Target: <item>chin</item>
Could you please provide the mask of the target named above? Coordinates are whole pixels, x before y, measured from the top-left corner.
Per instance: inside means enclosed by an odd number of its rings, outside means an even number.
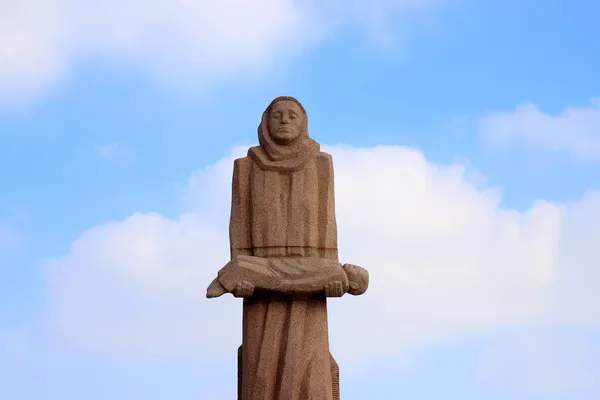
[[[298,134],[289,132],[283,132],[281,133],[277,133],[272,135],[273,139],[277,142],[279,142],[282,144],[287,144],[291,143],[296,140],[299,136]]]

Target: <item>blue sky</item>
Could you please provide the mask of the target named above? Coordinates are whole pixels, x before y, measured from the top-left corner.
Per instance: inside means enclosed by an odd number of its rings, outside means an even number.
[[[242,0],[200,2],[197,6],[152,0],[142,8],[136,1],[103,0],[89,7],[54,0],[26,0],[0,4],[0,88],[0,357],[0,397],[15,399],[115,399],[212,398],[212,392],[232,396],[235,390],[235,347],[240,334],[239,305],[234,299],[205,300],[202,295],[213,274],[227,261],[228,188],[232,158],[254,143],[261,113],[272,98],[283,94],[296,96],[308,109],[310,134],[332,152],[335,161],[341,257],[366,266],[374,278],[369,294],[363,298],[336,300],[332,308],[331,342],[342,367],[344,399],[376,398],[463,399],[594,399],[600,397],[600,386],[591,377],[600,375],[600,314],[594,308],[600,283],[600,240],[596,232],[600,217],[600,130],[600,56],[598,52],[600,5],[588,0],[535,2],[454,0],[325,2],[261,0],[252,8]],[[365,205],[372,196],[385,198],[377,215]],[[356,324],[378,317],[375,331],[363,332]],[[397,243],[400,255],[380,248]],[[223,329],[208,333],[211,321]]]

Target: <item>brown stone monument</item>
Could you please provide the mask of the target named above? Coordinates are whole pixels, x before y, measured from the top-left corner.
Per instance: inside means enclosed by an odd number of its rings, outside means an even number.
[[[278,97],[272,101],[263,114],[258,130],[260,146],[250,148],[246,157],[234,161],[230,226],[230,245],[231,259],[220,271],[207,290],[207,297],[212,298],[227,293],[243,298],[243,340],[238,352],[238,400],[339,400],[339,369],[329,351],[327,309],[327,297],[340,297],[346,292],[356,295],[364,293],[368,287],[369,273],[359,266],[338,263],[337,234],[334,201],[333,163],[330,155],[320,151],[320,145],[309,137],[307,115],[302,105],[293,97]]]

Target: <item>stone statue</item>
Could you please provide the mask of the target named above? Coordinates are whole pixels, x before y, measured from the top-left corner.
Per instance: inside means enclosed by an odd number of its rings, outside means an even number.
[[[345,292],[359,296],[367,290],[369,278],[367,271],[359,266],[338,263],[337,232],[334,204],[333,165],[331,155],[320,151],[320,145],[309,137],[307,115],[302,105],[293,97],[278,97],[272,101],[263,114],[258,130],[260,146],[250,148],[246,157],[234,161],[230,226],[230,245],[231,259],[220,271],[207,290],[207,297],[212,298],[227,293],[243,298],[243,341],[238,353],[238,400],[339,400],[339,375],[338,366],[329,351],[327,313],[327,297],[341,297]]]

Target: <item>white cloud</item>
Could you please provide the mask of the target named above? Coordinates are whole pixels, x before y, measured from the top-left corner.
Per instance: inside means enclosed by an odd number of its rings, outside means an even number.
[[[371,287],[365,296],[331,300],[330,329],[333,350],[342,363],[362,363],[375,356],[392,356],[408,348],[443,339],[452,334],[471,332],[516,323],[543,322],[553,324],[600,324],[598,291],[600,256],[598,235],[591,234],[600,222],[600,195],[591,193],[570,206],[539,201],[524,212],[503,208],[499,191],[471,184],[465,177],[468,171],[461,165],[438,166],[428,162],[420,152],[404,147],[379,147],[367,149],[329,147],[335,162],[337,211],[341,261],[363,265],[371,272]],[[240,339],[242,302],[229,296],[211,300],[204,299],[206,286],[228,259],[228,228],[229,195],[233,157],[227,157],[216,164],[192,175],[185,213],[175,220],[156,214],[140,214],[92,228],[77,239],[66,256],[47,261],[45,269],[51,296],[51,322],[68,340],[98,351],[135,357],[153,355],[217,357],[220,353],[234,351]]]
[[[256,71],[274,63],[284,62],[325,38],[329,34],[347,24],[373,24],[395,15],[402,15],[428,6],[433,1],[417,0],[361,0],[350,2],[335,0],[318,1],[282,0],[205,0],[201,1],[181,0],[97,0],[92,2],[69,0],[2,0],[0,19],[0,105],[14,105],[38,95],[39,91],[60,79],[77,59],[101,57],[126,60],[161,78],[183,87],[206,84],[215,79]]]
[[[65,33],[62,27],[66,25],[64,20],[65,14],[65,2],[60,0],[1,0],[0,5],[1,10],[0,17],[0,106],[13,106],[18,105],[24,100],[35,96],[42,87],[53,82],[65,72],[67,65],[66,53],[63,44]]]
[[[597,379],[600,373],[600,347],[584,335],[570,332],[550,333],[546,331],[533,330],[525,333],[512,333],[493,340],[491,345],[485,350],[481,365],[483,376],[504,389],[511,387],[520,391],[524,391],[558,395],[562,394],[564,398],[581,398],[573,395],[577,392],[588,393],[592,399],[591,393],[596,393],[600,386]]]
[[[5,360],[0,366],[0,396],[3,398],[29,398],[24,395],[27,391],[26,386],[23,382],[23,372],[27,370],[31,360],[36,357],[32,349],[30,337],[23,332],[8,328],[0,323],[0,359]]]
[[[96,146],[95,150],[96,154],[102,158],[109,159],[114,159],[123,161],[130,159],[132,155],[128,148],[123,145],[123,143],[115,142],[107,145]]]
[[[54,312],[53,321],[69,340],[87,345],[97,350],[127,354],[200,354],[204,351],[209,353],[219,346],[221,336],[232,338],[239,323],[235,317],[236,312],[230,308],[228,313],[234,318],[220,318],[221,312],[228,302],[207,304],[204,297],[205,285],[223,262],[223,254],[227,254],[227,242],[222,235],[215,235],[215,227],[205,224],[202,216],[187,214],[176,220],[170,220],[156,214],[136,214],[122,222],[113,222],[89,230],[74,243],[68,257],[49,262],[46,266],[49,286],[53,294]],[[202,349],[197,346],[199,337],[208,346]],[[230,299],[229,306],[235,306],[235,302]]]
[[[514,111],[502,112],[496,112],[481,118],[478,122],[478,130],[480,135],[492,144],[503,147],[517,146],[524,145],[525,147],[562,152],[574,159],[591,160],[600,160],[600,99],[592,99],[588,107],[568,107],[555,115],[545,113],[532,103],[527,103],[517,107]]]
[[[557,261],[562,269],[561,278],[552,285],[548,299],[548,307],[544,318],[545,322],[554,321],[559,321],[564,324],[571,324],[578,323],[598,327],[600,323],[600,307],[594,306],[600,302],[600,238],[598,234],[600,225],[600,191],[589,191],[580,201],[563,206],[566,216],[561,227]]]
[[[2,354],[4,359],[9,359],[15,362],[21,361],[31,355],[30,346],[31,348],[30,339],[24,332],[13,330],[9,330],[4,326],[0,326],[0,354]]]

